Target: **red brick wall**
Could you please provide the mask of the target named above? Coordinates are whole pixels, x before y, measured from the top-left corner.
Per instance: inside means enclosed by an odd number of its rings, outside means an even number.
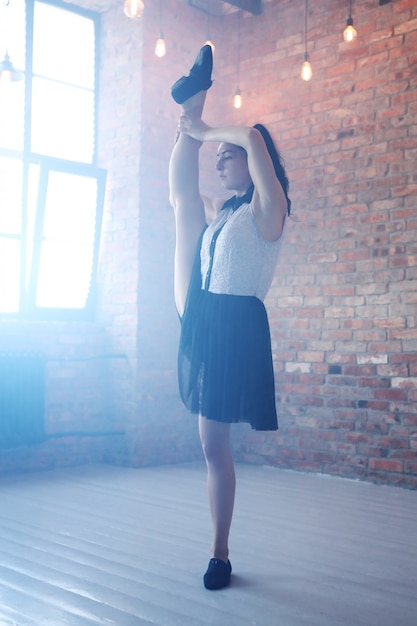
[[[314,78],[306,84],[299,77],[303,54],[304,1],[266,3],[263,15],[255,17],[245,14],[241,24],[240,81],[244,105],[237,113],[231,104],[236,84],[236,14],[210,20],[210,34],[216,45],[214,83],[208,98],[208,123],[264,122],[269,126],[283,153],[291,182],[294,217],[288,224],[280,265],[267,301],[274,349],[280,430],[277,434],[258,434],[236,429],[236,458],[296,469],[322,472],[417,487],[417,333],[416,128],[417,8],[414,2],[398,0],[379,7],[378,2],[353,2],[353,16],[360,35],[351,46],[341,40],[348,10],[338,2],[310,1],[308,43]],[[145,97],[142,101],[144,154],[142,183],[156,180],[142,189],[150,219],[140,236],[148,246],[148,270],[163,288],[140,306],[155,334],[148,351],[140,377],[156,396],[147,400],[147,411],[165,421],[164,397],[175,415],[175,324],[170,293],[169,259],[162,239],[172,247],[172,222],[166,200],[167,161],[177,113],[166,89],[189,65],[206,36],[206,17],[195,10],[175,2],[165,2],[163,16],[168,55],[160,61],[151,54],[158,32],[157,8],[147,7],[143,39]],[[215,145],[204,151],[202,187],[214,191],[212,172]]]
[[[128,363],[123,354],[109,353],[105,336],[101,328],[95,322],[37,322],[1,321],[0,326],[0,344],[2,352],[19,354],[30,353],[42,353],[46,360],[45,413],[45,440],[39,444],[0,448],[0,472],[43,469],[89,462],[101,462],[109,458],[126,458],[124,431],[127,417],[123,386],[114,384],[114,371],[119,372],[121,377],[128,381],[131,374]],[[22,395],[31,393],[30,388],[21,388]],[[4,417],[2,405],[0,417]],[[26,417],[30,425],[31,415]]]
[[[113,7],[102,15],[103,46],[102,56],[99,153],[102,165],[108,169],[111,183],[108,193],[101,260],[100,283],[101,296],[99,317],[115,348],[128,353],[134,371],[135,389],[127,421],[127,456],[121,461],[136,465],[190,460],[201,456],[195,421],[189,418],[179,400],[176,376],[176,353],[179,330],[179,324],[173,301],[174,222],[168,199],[168,162],[175,132],[174,107],[170,100],[169,85],[174,81],[178,71],[169,58],[160,60],[155,57],[154,48],[159,31],[157,6],[147,6],[144,17],[140,22],[131,21],[124,16],[120,3],[113,3]],[[182,4],[179,8],[193,20],[195,13]],[[179,14],[174,20],[181,21]]]
[[[398,1],[379,7],[377,2],[354,2],[353,13],[359,36],[351,46],[341,39],[347,11],[336,2],[310,2],[308,44],[314,76],[308,84],[298,79],[302,58],[303,2],[278,2],[267,5],[263,17],[242,19],[241,82],[244,105],[236,119],[250,123],[265,121],[283,152],[291,183],[294,220],[289,222],[280,265],[267,301],[273,340],[280,433],[265,435],[244,432],[237,437],[237,458],[291,468],[324,472],[410,486],[417,486],[417,306],[417,199],[417,7],[414,1]],[[213,120],[220,119],[231,101],[235,85],[233,64],[229,66],[230,50],[222,52],[229,40],[220,39],[217,54],[226,61],[217,88],[223,98]],[[231,16],[229,34],[235,30]]]
[[[245,15],[241,22],[240,79],[244,107],[238,112],[231,107],[236,81],[237,14],[210,19],[210,34],[216,45],[214,83],[207,100],[208,123],[266,123],[283,153],[290,180],[294,219],[289,221],[280,262],[267,302],[273,340],[280,432],[260,435],[240,426],[234,430],[236,459],[247,461],[417,487],[417,221],[416,217],[417,163],[417,8],[412,0],[397,0],[380,7],[377,0],[353,1],[353,17],[360,36],[351,46],[341,39],[349,5],[331,0],[310,0],[308,44],[314,76],[308,84],[298,78],[303,58],[304,0],[277,0],[265,4],[262,16]],[[127,432],[126,438],[58,438],[20,460],[29,467],[102,459],[133,465],[188,460],[200,457],[195,419],[188,416],[178,400],[176,377],[176,351],[179,327],[172,296],[174,225],[168,201],[167,174],[178,109],[169,97],[169,87],[189,66],[207,34],[206,15],[177,0],[163,0],[163,27],[168,49],[165,59],[157,59],[152,52],[159,33],[159,3],[146,3],[145,15],[138,24],[124,17],[120,1],[85,0],[84,4],[103,11],[99,133],[100,165],[109,170],[99,276],[100,299],[95,326],[68,325],[65,347],[50,327],[43,339],[48,352],[78,355],[122,354],[125,358],[106,361],[107,375],[100,377],[97,360],[83,366],[83,377],[91,382],[88,410],[69,410],[72,431],[98,422]],[[48,429],[64,428],[74,386],[51,385],[54,410],[50,413]],[[215,145],[202,148],[203,190],[218,193],[214,164]],[[94,335],[94,346],[86,348],[85,339]],[[111,411],[96,411],[110,404]]]

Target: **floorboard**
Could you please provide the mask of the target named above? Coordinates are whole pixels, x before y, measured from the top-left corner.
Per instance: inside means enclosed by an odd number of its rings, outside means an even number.
[[[393,487],[256,466],[237,465],[238,488],[230,548],[233,571],[231,588],[211,593],[202,587],[202,575],[208,562],[211,530],[206,498],[205,469],[201,463],[136,469],[107,466],[88,466],[0,477],[0,626],[406,626],[417,626],[417,493]]]

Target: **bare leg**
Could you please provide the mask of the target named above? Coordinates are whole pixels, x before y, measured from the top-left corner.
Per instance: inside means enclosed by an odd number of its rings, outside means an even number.
[[[175,211],[176,235],[175,264],[175,299],[178,312],[182,315],[184,308],[198,239],[205,225],[204,205],[200,195],[199,186],[199,150],[202,143],[180,132],[171,155],[169,171],[170,199]],[[182,104],[182,108],[190,116],[201,117],[206,95],[206,92],[200,92]]]
[[[213,529],[212,557],[228,562],[228,545],[229,534],[233,513],[236,481],[233,461],[230,446],[230,425],[210,420],[200,416],[199,421],[200,437],[208,471],[208,490]]]

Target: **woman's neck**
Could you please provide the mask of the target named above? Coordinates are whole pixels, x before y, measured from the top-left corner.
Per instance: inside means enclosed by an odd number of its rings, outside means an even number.
[[[234,190],[235,192],[235,196],[238,198],[240,198],[246,195],[250,192],[251,193],[253,193],[253,189],[254,187],[252,182],[250,182],[244,189],[238,190]]]

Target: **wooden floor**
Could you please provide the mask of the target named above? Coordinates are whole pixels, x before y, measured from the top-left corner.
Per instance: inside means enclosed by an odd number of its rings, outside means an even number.
[[[205,468],[200,464],[131,469],[106,466],[92,466],[0,478],[0,626],[136,626],[147,625],[170,626],[417,626],[417,492],[340,479],[244,465],[237,466],[238,488],[231,542],[232,584],[228,589],[214,592],[204,590],[201,579],[209,558],[210,528],[205,486]]]

